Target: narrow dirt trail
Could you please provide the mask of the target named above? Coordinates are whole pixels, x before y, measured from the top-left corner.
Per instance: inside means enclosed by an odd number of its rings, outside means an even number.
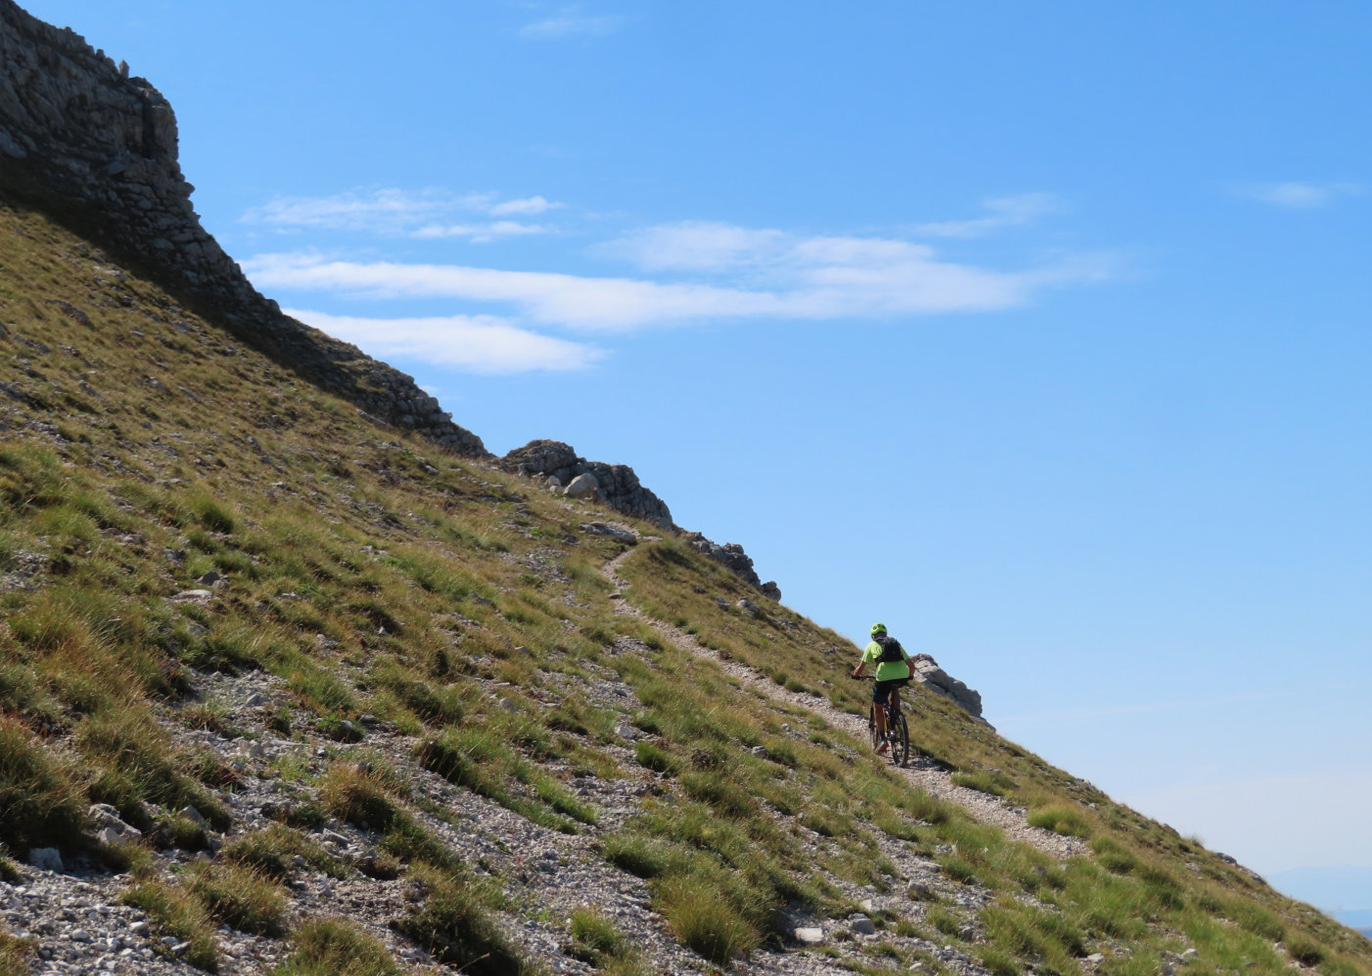
[[[835,708],[827,699],[810,694],[790,692],[748,666],[725,660],[679,628],[650,617],[627,602],[621,594],[632,585],[617,573],[620,564],[636,550],[631,547],[605,565],[601,573],[620,596],[612,596],[616,614],[634,617],[651,627],[666,641],[682,651],[710,661],[746,688],[770,699],[806,709],[820,716],[832,726],[865,741],[868,733],[866,720]],[[1026,810],[1011,805],[1000,798],[953,784],[950,773],[916,756],[905,768],[891,767],[906,781],[932,795],[959,805],[979,821],[999,827],[1012,839],[1028,844],[1060,860],[1089,854],[1089,847],[1078,838],[1066,837],[1028,824]]]

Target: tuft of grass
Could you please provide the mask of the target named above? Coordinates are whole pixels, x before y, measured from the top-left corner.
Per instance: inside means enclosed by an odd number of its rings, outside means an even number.
[[[1302,937],[1294,937],[1289,940],[1286,945],[1288,952],[1293,959],[1302,965],[1310,967],[1318,966],[1326,960],[1326,950],[1313,940]]]
[[[154,950],[165,955],[169,954],[169,947],[158,939],[165,937],[190,944],[183,959],[196,968],[212,973],[218,972],[218,952],[214,934],[215,926],[202,902],[183,887],[160,880],[149,880],[135,886],[122,897],[123,903],[139,908],[148,914],[154,923],[151,933]]]
[[[1091,831],[1088,823],[1078,811],[1066,806],[1054,805],[1032,811],[1027,819],[1030,825],[1068,836],[1088,837]]]
[[[403,971],[382,943],[353,924],[340,919],[315,919],[304,924],[292,936],[293,951],[273,972],[273,976],[383,976],[399,976]]]
[[[274,936],[283,935],[286,909],[286,898],[280,885],[268,875],[253,868],[239,863],[198,864],[188,872],[185,882],[186,890],[202,904],[210,917],[239,931]]]
[[[603,913],[587,908],[577,908],[570,916],[570,932],[572,943],[570,955],[600,969],[611,959],[628,954],[628,944],[623,936]]]
[[[341,762],[330,766],[321,784],[320,794],[325,807],[336,816],[362,829],[385,831],[395,826],[403,817],[401,806],[386,784],[384,778],[374,770],[355,763]]]
[[[87,802],[74,771],[59,755],[32,735],[23,725],[6,716],[0,716],[0,834],[6,843],[22,851],[33,847],[52,846],[68,848],[84,846],[82,832],[86,824]]]
[[[0,976],[30,976],[33,959],[37,953],[39,946],[36,940],[19,938],[0,928]]]
[[[416,909],[393,924],[396,930],[432,954],[436,960],[472,976],[518,976],[522,968],[520,959],[483,908],[481,892],[469,882],[453,873],[426,867],[415,869],[411,876],[422,887],[423,897]]]
[[[336,877],[346,876],[346,868],[326,853],[323,847],[296,830],[283,824],[274,824],[266,828],[244,835],[225,845],[220,854],[223,860],[250,868],[274,880],[284,880],[292,874],[297,856],[314,868]]]
[[[702,878],[689,875],[666,880],[660,885],[657,893],[661,903],[661,913],[682,942],[707,959],[719,965],[725,965],[744,955],[758,944],[758,936],[750,924],[718,889]]]
[[[1001,773],[982,770],[971,772],[958,772],[953,774],[951,779],[954,784],[996,796],[1005,796],[1008,790],[1015,788],[1017,784]]]

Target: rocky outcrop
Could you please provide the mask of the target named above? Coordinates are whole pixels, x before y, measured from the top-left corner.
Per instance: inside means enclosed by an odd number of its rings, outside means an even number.
[[[500,461],[502,468],[520,475],[557,483],[554,487],[573,497],[592,497],[616,511],[652,522],[664,528],[674,528],[668,506],[655,494],[641,484],[633,469],[628,466],[589,461],[579,456],[571,446],[559,441],[540,439],[509,452]]]
[[[576,498],[592,498],[621,513],[650,521],[666,529],[675,529],[667,504],[643,486],[631,467],[588,461],[577,454],[574,448],[563,442],[541,439],[509,452],[499,461],[502,467],[521,476],[543,480],[554,491]],[[721,546],[697,532],[685,533],[685,539],[693,549],[719,562],[773,600],[780,601],[781,593],[775,581],[762,582],[753,567],[753,562],[740,545],[732,543]]]
[[[775,581],[762,582],[755,570],[753,560],[747,555],[742,546],[736,543],[718,544],[697,532],[686,534],[686,540],[693,549],[715,560],[758,589],[766,596],[779,602],[782,596],[778,585]]]
[[[10,0],[0,0],[0,198],[35,208],[98,241],[121,260],[161,284],[188,305],[315,384],[346,398],[375,419],[409,430],[463,454],[487,456],[479,437],[454,424],[435,399],[422,392],[409,376],[287,316],[254,289],[239,268],[202,227],[189,199],[194,187],[183,178],[178,161],[178,130],[172,107],[156,89],[67,29],[59,30],[32,17]]]
[[[938,694],[951,700],[977,719],[985,722],[982,713],[982,701],[979,692],[970,688],[963,682],[947,674],[930,655],[921,653],[912,656],[910,660],[912,675],[916,680]]]

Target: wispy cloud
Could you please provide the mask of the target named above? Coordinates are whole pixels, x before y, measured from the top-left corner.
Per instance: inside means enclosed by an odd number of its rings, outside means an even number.
[[[465,237],[478,242],[500,237],[547,233],[550,228],[504,219],[456,222],[442,219],[459,214],[481,214],[495,218],[541,214],[563,206],[540,196],[502,201],[496,193],[455,194],[438,190],[411,191],[391,188],[366,191],[352,191],[325,197],[283,196],[245,213],[241,222],[266,226],[281,231],[327,230],[377,234],[382,236]]]
[[[1314,209],[1326,206],[1341,198],[1361,195],[1365,191],[1361,184],[1348,182],[1316,183],[1291,181],[1287,182],[1245,184],[1235,189],[1241,195],[1260,202],[1288,209]]]
[[[456,265],[337,261],[312,253],[262,254],[245,264],[258,287],[321,291],[370,298],[446,298],[511,306],[530,321],[592,331],[624,331],[653,326],[714,320],[755,318],[824,320],[1000,310],[1028,304],[1044,288],[1103,280],[1112,274],[1108,260],[1081,257],[1026,271],[1009,272],[940,260],[931,248],[899,239],[805,236],[719,224],[692,223],[650,228],[607,247],[651,270],[709,272],[712,281],[666,281],[503,270]]]
[[[1060,211],[1063,207],[1056,195],[1045,193],[1029,193],[983,200],[982,208],[987,212],[986,216],[966,220],[925,223],[916,227],[916,232],[923,235],[958,238],[970,238],[983,236],[1005,228],[1026,225],[1041,217]]]
[[[529,39],[553,39],[576,35],[591,36],[602,36],[610,34],[619,29],[624,23],[624,18],[619,16],[593,16],[583,13],[580,6],[562,7],[556,15],[528,24],[519,31],[520,36]]]
[[[606,351],[583,344],[542,335],[493,316],[457,316],[418,318],[371,318],[340,316],[310,310],[288,309],[284,313],[381,357],[414,357],[433,364],[444,365],[478,373],[503,374],[536,371],[566,371],[584,369],[603,359]]]
[[[528,216],[541,214],[551,209],[560,208],[562,204],[549,201],[542,196],[538,195],[530,198],[511,200],[491,206],[488,212],[494,216]]]
[[[413,231],[412,236],[422,239],[433,239],[458,237],[469,239],[474,242],[486,242],[498,237],[528,236],[550,233],[550,228],[539,224],[527,224],[506,220],[502,220],[484,224],[427,225]]]

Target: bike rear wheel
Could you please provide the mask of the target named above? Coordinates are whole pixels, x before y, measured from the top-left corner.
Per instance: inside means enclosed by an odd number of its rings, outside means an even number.
[[[888,715],[890,746],[890,755],[893,763],[899,766],[905,766],[909,756],[909,739],[907,722],[904,713],[898,710],[893,710],[893,714]]]

